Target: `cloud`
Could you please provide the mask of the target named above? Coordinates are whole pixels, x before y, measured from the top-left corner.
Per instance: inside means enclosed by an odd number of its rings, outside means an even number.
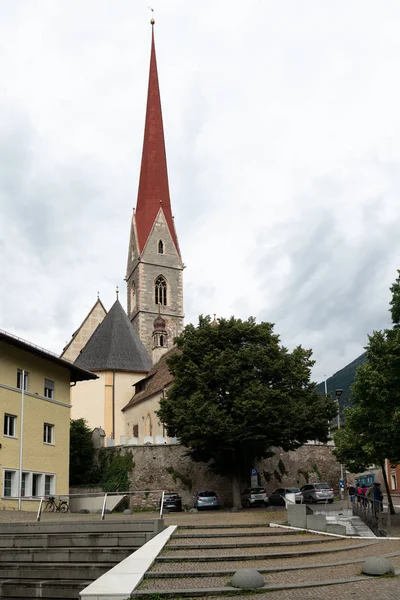
[[[285,346],[300,344],[314,349],[316,379],[334,372],[361,353],[368,332],[388,324],[389,286],[395,277],[400,257],[399,235],[400,84],[396,76],[400,54],[400,4],[389,0],[376,9],[376,2],[355,0],[328,5],[317,0],[274,2],[205,1],[200,5],[174,0],[156,10],[156,42],[167,149],[172,205],[183,257],[186,321],[196,322],[199,312],[273,320]],[[144,122],[150,41],[148,7],[121,0],[111,6],[106,0],[21,2],[0,5],[0,36],[4,59],[0,66],[0,146],[1,258],[0,326],[58,352],[96,301],[97,291],[108,308],[114,300],[116,284],[123,290],[131,213],[136,201]]]

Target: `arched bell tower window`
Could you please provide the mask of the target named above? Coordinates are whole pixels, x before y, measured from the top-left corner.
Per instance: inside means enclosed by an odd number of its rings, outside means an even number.
[[[167,305],[167,285],[166,281],[163,276],[160,275],[156,280],[155,283],[155,304],[158,305]]]
[[[164,244],[162,240],[159,240],[158,243],[158,253],[160,254],[164,254]]]
[[[160,346],[163,347],[164,347],[165,343],[164,336],[162,335],[160,335]]]

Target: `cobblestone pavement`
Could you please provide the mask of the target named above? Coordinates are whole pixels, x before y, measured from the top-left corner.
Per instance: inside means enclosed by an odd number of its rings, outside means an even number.
[[[335,586],[323,586],[312,588],[273,591],[259,594],[245,595],[223,596],[223,600],[284,600],[353,600],[356,598],[368,597],[374,600],[400,600],[400,577],[394,577],[392,578],[383,578],[375,579],[367,578],[363,581]],[[208,596],[206,600],[221,600],[221,596]]]

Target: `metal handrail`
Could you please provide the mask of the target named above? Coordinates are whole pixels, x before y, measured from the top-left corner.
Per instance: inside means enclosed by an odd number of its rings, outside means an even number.
[[[162,518],[163,510],[164,497],[165,493],[163,489],[162,494],[161,500],[160,513],[160,519]]]
[[[41,516],[43,507],[43,503],[51,497],[66,498],[74,498],[92,496],[90,497],[100,496],[104,496],[103,504],[100,517],[103,521],[106,509],[107,497],[117,495],[128,496],[133,496],[140,493],[148,494],[153,493],[162,494],[161,499],[160,518],[162,517],[163,511],[163,502],[165,491],[164,489],[162,490],[140,490],[121,492],[118,491],[114,492],[93,492],[73,494],[52,494],[40,496],[20,496],[14,495],[6,498],[9,500],[34,500],[39,502],[39,505],[36,518],[37,523],[41,520]]]
[[[384,532],[383,520],[383,516],[385,513],[387,518],[386,527],[386,532],[390,536],[391,524],[390,506],[388,504],[385,512],[385,506],[383,501],[377,500],[357,493],[353,495],[355,499],[352,503],[352,508],[357,515],[369,526],[372,528],[376,528],[378,532]]]

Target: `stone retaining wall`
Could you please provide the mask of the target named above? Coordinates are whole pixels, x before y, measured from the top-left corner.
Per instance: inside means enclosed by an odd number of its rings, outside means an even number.
[[[122,453],[131,452],[135,466],[129,476],[131,490],[151,490],[162,489],[180,493],[184,507],[193,507],[193,495],[199,490],[212,490],[216,491],[222,503],[227,506],[231,505],[232,499],[230,482],[225,478],[219,477],[208,470],[204,463],[196,463],[186,456],[186,449],[179,445],[145,445],[143,446],[122,446],[118,447]],[[340,467],[333,455],[331,446],[323,445],[306,445],[293,452],[284,452],[278,449],[274,457],[262,461],[255,466],[259,471],[261,485],[271,492],[280,487],[302,486],[306,484],[308,479],[310,483],[320,481],[329,483],[337,494],[340,475]],[[130,506],[145,509],[156,507],[159,501],[159,496],[151,493],[141,493],[131,497]]]

